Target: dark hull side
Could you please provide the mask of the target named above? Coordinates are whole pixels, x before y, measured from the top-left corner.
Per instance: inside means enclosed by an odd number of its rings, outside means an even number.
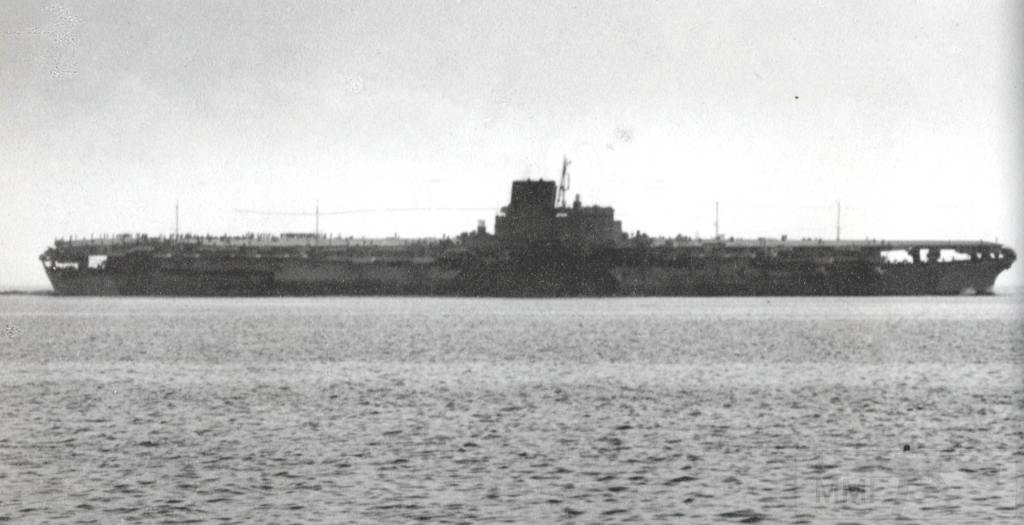
[[[701,265],[681,267],[652,264],[626,265],[607,263],[558,261],[547,264],[516,264],[509,262],[478,262],[455,267],[436,264],[357,263],[337,261],[300,261],[276,262],[236,260],[230,263],[198,261],[153,262],[129,267],[78,270],[47,268],[47,274],[57,295],[225,296],[399,295],[412,296],[483,296],[506,297],[594,296],[758,296],[799,295],[947,295],[967,293],[990,294],[996,278],[1007,265],[998,261],[971,261],[922,264],[850,264],[827,267],[794,264],[763,267],[747,263],[711,261]]]

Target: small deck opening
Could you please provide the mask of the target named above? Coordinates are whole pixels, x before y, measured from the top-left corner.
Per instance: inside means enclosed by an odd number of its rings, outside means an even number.
[[[918,262],[919,263],[941,263],[973,260],[971,255],[951,248],[945,248],[939,249],[931,248],[929,249],[904,249],[884,250],[880,252],[882,260],[888,263],[897,264]],[[914,256],[916,251],[916,259]]]

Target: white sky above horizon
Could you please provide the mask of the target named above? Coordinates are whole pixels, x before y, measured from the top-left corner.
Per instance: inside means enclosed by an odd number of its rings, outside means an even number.
[[[525,177],[557,179],[563,155],[571,158],[572,194],[581,193],[585,204],[613,205],[626,230],[659,235],[714,235],[714,202],[720,202],[722,234],[740,237],[835,237],[835,201],[841,201],[843,238],[996,239],[1024,252],[1020,196],[1024,138],[1022,62],[1024,8],[1018,2],[802,1],[665,2],[645,1],[522,2],[465,0],[422,2],[21,2],[6,6],[0,21],[0,205],[0,287],[47,285],[37,257],[57,237],[126,232],[172,233],[175,201],[180,202],[182,232],[211,233],[313,231],[313,217],[242,214],[239,209],[300,212],[382,208],[485,208],[505,205],[512,180]],[[434,237],[473,229],[480,218],[493,228],[493,213],[484,211],[425,211],[321,216],[321,231],[340,235]],[[1024,284],[1019,262],[998,283]]]

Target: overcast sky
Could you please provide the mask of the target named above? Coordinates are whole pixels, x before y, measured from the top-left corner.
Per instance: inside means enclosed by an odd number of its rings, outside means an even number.
[[[318,199],[324,212],[372,208],[494,208],[490,211],[428,211],[322,216],[321,231],[345,235],[439,236],[469,230],[507,201],[512,179],[558,176],[563,154],[571,158],[572,188],[588,204],[614,205],[625,229],[653,234],[714,235],[714,202],[720,201],[722,233],[738,236],[835,237],[835,201],[842,201],[844,238],[997,239],[1024,253],[1021,187],[1024,136],[1021,29],[1024,16],[1019,2],[582,1],[576,2],[425,1],[373,2],[6,2],[0,20],[0,288],[47,284],[37,256],[58,236],[127,232],[172,233],[175,201],[180,201],[182,231],[204,233],[312,231],[313,217],[242,214],[235,210],[312,211]],[[999,284],[1024,283],[1020,262]]]

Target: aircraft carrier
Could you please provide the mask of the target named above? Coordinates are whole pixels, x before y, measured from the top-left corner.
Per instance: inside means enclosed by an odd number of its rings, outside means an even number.
[[[495,296],[500,297],[612,296],[844,295],[990,294],[997,276],[1015,261],[1015,251],[995,242],[914,240],[866,241],[713,238],[653,238],[640,233],[625,234],[611,207],[583,206],[578,198],[570,205],[566,201],[565,165],[561,184],[545,180],[513,181],[510,201],[496,216],[493,234],[481,223],[475,231],[444,239],[370,239],[309,234],[218,236],[184,234],[157,236],[123,234],[86,239],[59,239],[39,257],[57,295],[259,296],[320,295]]]

